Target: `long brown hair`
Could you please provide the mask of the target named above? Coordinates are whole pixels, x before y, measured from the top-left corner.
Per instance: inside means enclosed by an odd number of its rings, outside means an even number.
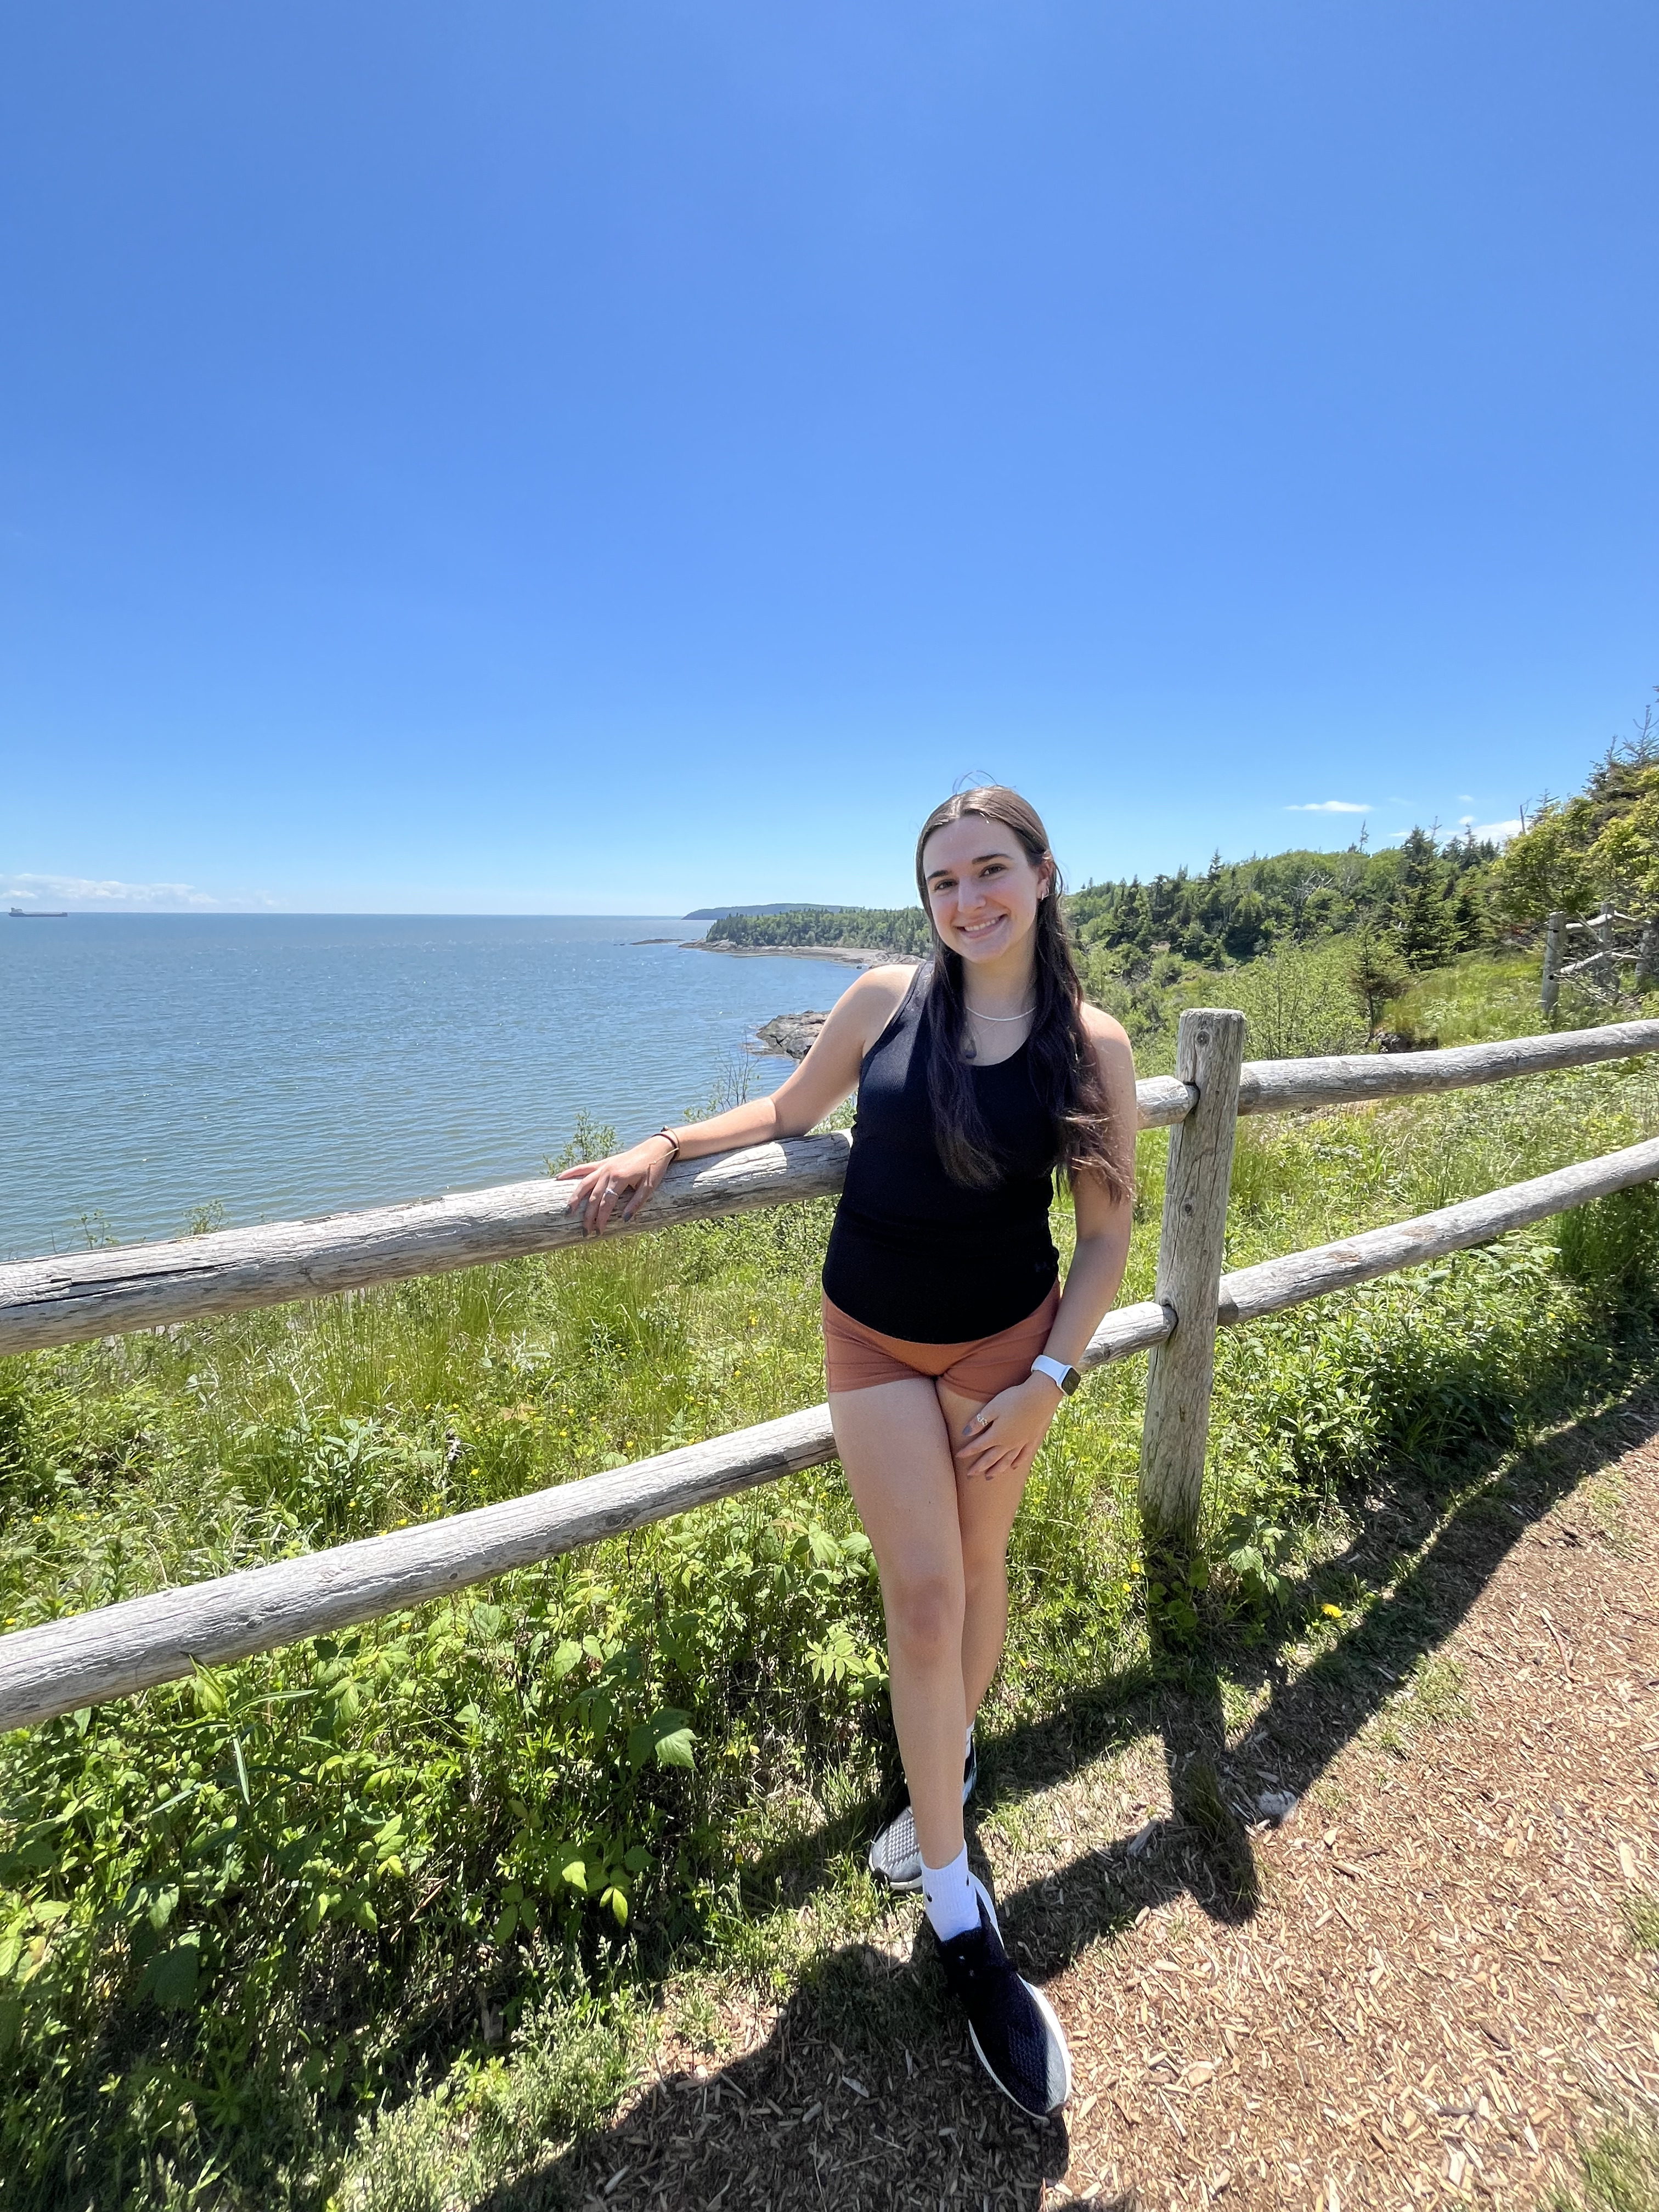
[[[1062,880],[1042,820],[1029,802],[1009,787],[992,785],[954,795],[935,808],[921,828],[916,848],[916,884],[934,942],[926,1000],[931,1039],[928,1080],[938,1150],[950,1178],[969,1188],[990,1188],[1004,1174],[979,1109],[962,1043],[966,1021],[963,958],[942,943],[933,922],[924,866],[925,847],[934,833],[966,816],[981,817],[1013,831],[1033,867],[1048,869],[1047,892],[1036,907],[1035,955],[1036,1017],[1027,1043],[1033,1085],[1053,1119],[1059,1163],[1073,1179],[1085,1172],[1098,1176],[1115,1200],[1126,1195],[1131,1187],[1096,1055],[1081,1017],[1083,995],[1061,903]]]

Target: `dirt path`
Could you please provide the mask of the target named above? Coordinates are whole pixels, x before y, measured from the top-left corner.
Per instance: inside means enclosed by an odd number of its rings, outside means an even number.
[[[934,1971],[913,1904],[896,1908],[874,1942],[849,1946],[781,2013],[723,2008],[724,2059],[665,2046],[660,2078],[603,2139],[561,2168],[577,2198],[620,2208],[1142,2206],[1352,2209],[1534,2204],[1598,2112],[1659,2109],[1659,1952],[1632,1944],[1628,1917],[1659,1885],[1659,1409],[1650,1397],[1551,1441],[1440,1522],[1385,1498],[1345,1565],[1382,1593],[1363,1624],[1215,1691],[1207,1723],[1228,1796],[1254,1805],[1264,1790],[1297,1793],[1291,1816],[1228,1844],[1170,1813],[1170,1787],[1206,1739],[1203,1686],[1081,1758],[1047,1746],[1052,1778],[1003,1784],[978,1827],[1014,1955],[1047,1987],[1073,2041],[1078,2087],[1064,2126],[1031,2127],[993,2092],[936,2008]]]

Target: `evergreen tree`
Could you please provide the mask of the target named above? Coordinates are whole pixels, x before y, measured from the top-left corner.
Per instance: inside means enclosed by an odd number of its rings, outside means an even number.
[[[1229,915],[1224,938],[1224,947],[1231,957],[1241,960],[1253,957],[1267,939],[1267,911],[1261,896],[1249,890],[1236,901]]]
[[[1495,934],[1484,878],[1470,870],[1459,869],[1451,901],[1455,949],[1460,952],[1482,950],[1492,945]]]
[[[1138,877],[1132,880],[1122,899],[1117,914],[1115,936],[1119,942],[1149,951],[1152,937],[1152,913],[1147,894]]]
[[[1401,844],[1394,909],[1399,950],[1410,966],[1421,970],[1443,964],[1455,949],[1458,927],[1450,899],[1451,873],[1441,855],[1435,834],[1416,826]]]
[[[1389,1002],[1401,995],[1411,980],[1396,947],[1389,939],[1368,924],[1358,934],[1356,953],[1348,971],[1348,985],[1364,1009],[1368,1035],[1374,1035],[1381,1023],[1383,1010]]]

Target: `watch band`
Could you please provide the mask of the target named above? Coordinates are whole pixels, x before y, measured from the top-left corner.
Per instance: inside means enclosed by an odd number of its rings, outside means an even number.
[[[1068,1366],[1042,1353],[1032,1361],[1031,1371],[1042,1373],[1055,1382],[1064,1394],[1068,1396],[1076,1391],[1083,1379],[1080,1371],[1074,1366]]]

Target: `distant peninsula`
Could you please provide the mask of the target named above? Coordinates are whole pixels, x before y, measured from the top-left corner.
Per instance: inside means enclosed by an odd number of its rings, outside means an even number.
[[[733,916],[767,916],[787,914],[817,914],[843,913],[855,910],[848,906],[807,902],[782,902],[768,904],[734,904],[696,909],[688,914],[684,919],[710,921]]]
[[[878,958],[902,956],[925,957],[929,949],[931,933],[920,906],[902,910],[828,907],[731,910],[722,918],[718,938],[711,929],[708,943],[711,950],[845,954],[869,964]]]

